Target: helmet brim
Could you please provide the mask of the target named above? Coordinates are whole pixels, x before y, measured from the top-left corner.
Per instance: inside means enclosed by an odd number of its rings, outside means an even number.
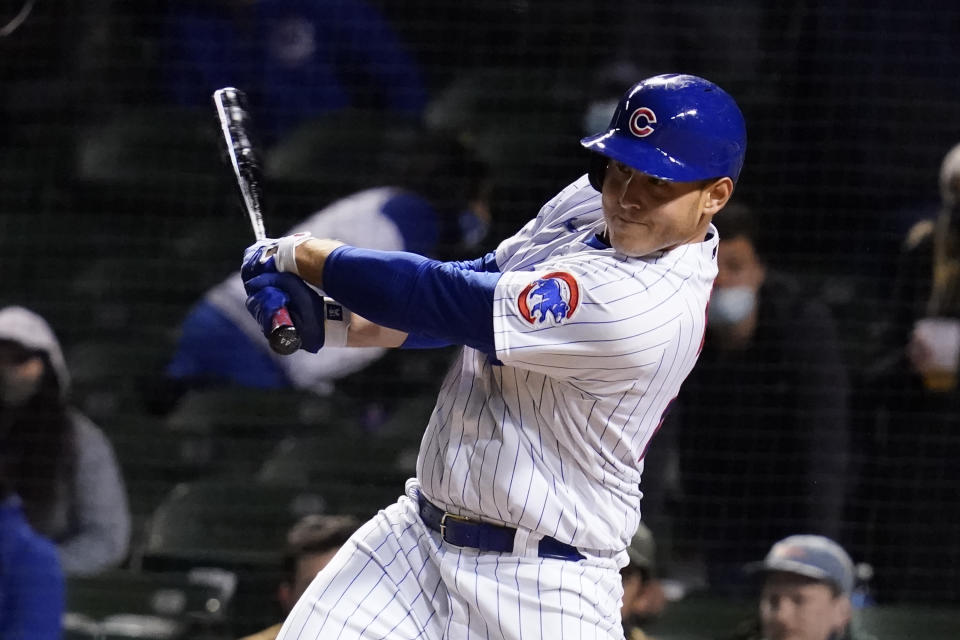
[[[689,182],[720,177],[713,171],[681,162],[656,146],[633,139],[628,140],[618,134],[617,128],[605,132],[586,137],[581,140],[582,146],[596,153],[621,162],[646,175],[670,181],[681,182]]]

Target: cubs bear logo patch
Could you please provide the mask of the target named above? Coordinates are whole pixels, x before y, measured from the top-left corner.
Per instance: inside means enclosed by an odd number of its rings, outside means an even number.
[[[573,316],[579,304],[580,293],[578,284],[574,276],[566,272],[551,272],[533,281],[522,290],[518,297],[518,309],[521,316],[531,325],[544,324],[560,324]]]

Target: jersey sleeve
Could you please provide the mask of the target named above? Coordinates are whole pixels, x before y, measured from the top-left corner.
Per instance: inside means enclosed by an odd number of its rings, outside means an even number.
[[[683,299],[683,280],[652,265],[639,262],[634,268],[618,269],[613,262],[594,263],[569,260],[542,266],[535,271],[517,271],[503,274],[497,284],[494,297],[494,338],[497,358],[504,364],[545,374],[555,378],[603,385],[630,384],[656,368],[666,352],[675,347],[679,331],[699,314],[701,327],[704,309]]]
[[[530,220],[516,233],[499,244],[495,252],[496,262],[501,265],[507,264],[512,256],[521,248],[525,246],[532,237],[545,225],[549,223],[558,210],[562,208],[564,202],[573,194],[583,187],[581,183],[587,178],[583,177],[581,179],[570,184],[551,199],[541,208],[536,217]]]

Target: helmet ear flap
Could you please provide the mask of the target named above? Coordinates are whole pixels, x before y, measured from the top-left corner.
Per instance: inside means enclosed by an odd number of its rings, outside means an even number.
[[[601,193],[605,176],[605,172],[609,161],[608,158],[596,153],[591,153],[588,166],[588,176],[590,184],[597,191]]]

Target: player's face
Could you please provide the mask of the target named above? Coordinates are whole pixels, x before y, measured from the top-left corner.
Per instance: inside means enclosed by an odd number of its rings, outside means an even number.
[[[732,192],[733,184],[729,178],[706,181],[686,182],[671,182],[643,174],[618,161],[611,161],[605,173],[602,196],[603,208],[609,242],[617,251],[630,256],[642,256],[660,250],[668,250],[683,244],[702,241],[712,216],[723,207]]]
[[[840,595],[835,595],[832,589],[827,585],[797,575],[773,573],[767,579],[761,595],[760,612],[763,637],[769,640],[828,640],[832,633],[841,631],[850,619],[850,604],[848,599]]]

